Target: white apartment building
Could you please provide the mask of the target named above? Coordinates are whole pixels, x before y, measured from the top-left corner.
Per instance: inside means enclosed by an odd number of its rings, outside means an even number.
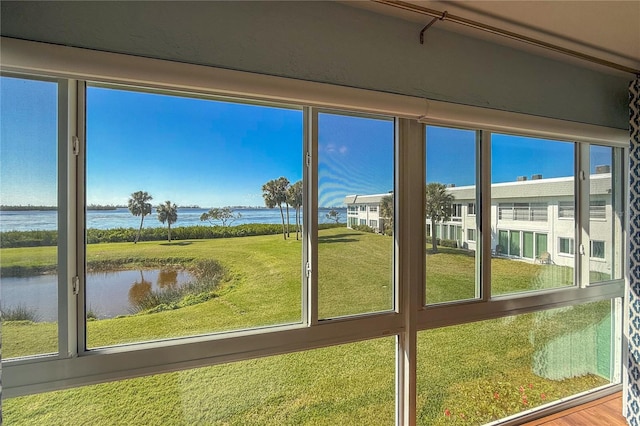
[[[520,176],[517,181],[493,184],[491,192],[491,246],[493,255],[534,262],[548,263],[573,267],[575,251],[574,235],[576,227],[575,214],[574,177],[567,177],[543,179],[541,175],[533,175],[530,180]],[[619,245],[619,237],[614,236],[614,212],[612,207],[611,174],[607,166],[598,168],[599,173],[590,176],[590,242],[588,250],[590,259],[590,270],[607,274],[611,273],[612,250]],[[448,187],[454,199],[450,221],[437,224],[432,231],[430,218],[426,220],[426,235],[430,238],[433,231],[438,238],[456,241],[458,247],[475,251],[477,238],[476,211],[476,186]],[[389,194],[351,195],[344,198],[348,209],[347,227],[352,228],[356,225],[368,225],[379,233],[379,204],[382,197]]]
[[[374,232],[379,233],[384,231],[384,224],[380,217],[380,205],[383,197],[391,195],[390,193],[366,195],[347,195],[344,202],[347,207],[347,227],[351,229],[359,225],[366,225],[372,228]]]

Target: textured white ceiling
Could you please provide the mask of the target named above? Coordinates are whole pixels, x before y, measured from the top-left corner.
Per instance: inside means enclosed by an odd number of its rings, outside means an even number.
[[[555,0],[551,1],[512,0],[508,1],[424,1],[410,0],[409,3],[441,11],[521,34],[636,69],[640,69],[640,0],[608,1]],[[498,43],[504,43],[519,49],[533,50],[542,55],[550,55],[569,62],[575,60],[548,53],[539,48],[486,33],[449,22],[436,22],[436,26],[441,29],[452,31],[461,32],[473,37],[488,38]],[[370,2],[357,1],[345,3],[358,7],[424,24],[430,21],[429,17]]]

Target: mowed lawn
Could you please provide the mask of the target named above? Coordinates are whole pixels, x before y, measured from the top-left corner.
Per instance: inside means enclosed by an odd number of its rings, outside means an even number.
[[[22,397],[4,401],[3,416],[7,424],[30,425],[104,424],[108,425],[281,424],[393,424],[394,409],[394,337],[390,337],[315,350]],[[594,349],[591,336],[608,327],[609,302],[601,302],[572,308],[421,332],[418,339],[419,424],[479,424],[609,382],[594,361],[584,360],[570,373],[557,374],[554,362],[565,364],[567,355],[559,361],[553,357],[562,352],[562,338],[572,343],[586,341],[584,350]],[[86,324],[89,347],[301,321],[301,242],[276,235],[227,239],[183,241],[171,245],[157,242],[88,245],[88,264],[98,268],[125,262],[130,268],[174,264],[192,265],[199,259],[216,259],[226,268],[226,275],[214,298],[205,302],[170,311],[95,321]],[[321,317],[378,311],[392,308],[392,241],[389,237],[334,228],[319,234],[319,308]],[[462,298],[470,289],[459,290],[453,283],[451,275],[473,276],[473,257],[452,250],[428,256],[428,301],[444,297]],[[3,325],[3,357],[55,351],[55,324],[6,321]],[[515,292],[547,271],[544,266],[494,258],[494,276],[508,292],[508,283],[513,279]],[[3,267],[23,264],[29,249],[1,249]],[[55,264],[55,248],[40,248],[31,261],[37,267]],[[606,333],[600,332],[600,337],[606,347]]]

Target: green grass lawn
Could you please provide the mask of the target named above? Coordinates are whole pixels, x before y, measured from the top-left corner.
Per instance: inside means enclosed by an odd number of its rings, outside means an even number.
[[[8,424],[29,425],[106,424],[110,425],[253,424],[392,424],[394,409],[394,341],[393,337],[303,352],[4,400],[3,415]],[[419,424],[478,424],[607,383],[607,372],[592,359],[576,359],[572,372],[559,374],[556,370],[578,354],[564,353],[567,347],[583,344],[586,353],[607,346],[608,301],[576,307],[421,332],[418,337]],[[172,245],[156,242],[88,245],[88,265],[99,270],[123,264],[130,268],[177,264],[189,267],[200,259],[217,259],[226,269],[226,275],[214,298],[205,302],[168,311],[87,322],[89,347],[301,321],[301,242],[276,235],[227,239],[185,241]],[[338,228],[321,231],[319,242],[319,308],[321,317],[378,311],[391,308],[391,238]],[[468,299],[469,284],[454,284],[473,275],[474,258],[453,249],[427,257],[427,297],[429,301]],[[55,351],[55,323],[4,322],[2,332],[4,357]],[[493,259],[493,277],[500,292],[531,290],[548,267],[503,259]],[[55,262],[55,248],[39,248],[32,258],[28,249],[1,249],[2,267],[50,268]]]

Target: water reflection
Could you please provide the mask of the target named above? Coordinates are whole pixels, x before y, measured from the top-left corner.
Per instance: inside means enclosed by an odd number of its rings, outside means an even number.
[[[162,290],[173,289],[192,281],[193,277],[187,271],[174,269],[164,270],[134,270],[88,273],[86,277],[86,305],[93,315],[100,319],[110,318],[120,315],[129,315],[137,302],[145,298],[154,290]],[[2,277],[2,296],[4,308],[11,308],[17,306],[21,306],[38,313],[39,321],[52,322],[57,320],[57,294],[58,276],[53,274],[28,277]]]
[[[142,270],[140,270],[140,279],[134,282],[129,289],[128,294],[129,301],[131,305],[135,306],[139,304],[151,293],[152,287],[152,282],[144,280],[144,275]],[[162,274],[162,270],[158,275]]]
[[[177,286],[178,280],[178,271],[173,269],[167,270],[160,270],[158,276],[157,283],[158,287],[163,288],[172,288]]]

